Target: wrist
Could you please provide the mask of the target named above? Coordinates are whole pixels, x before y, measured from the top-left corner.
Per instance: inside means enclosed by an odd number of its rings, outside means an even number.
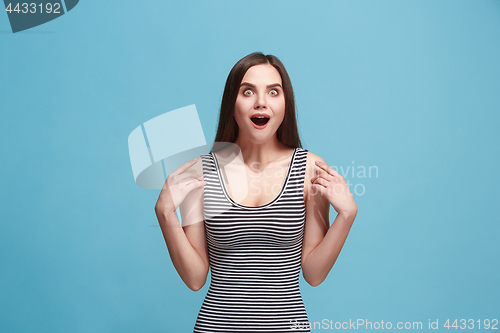
[[[180,223],[174,210],[168,209],[164,209],[166,210],[157,211],[156,214],[160,224],[175,225],[179,225]]]
[[[357,214],[357,207],[356,207],[352,209],[342,210],[338,212],[338,216],[348,223],[353,223],[354,220]]]

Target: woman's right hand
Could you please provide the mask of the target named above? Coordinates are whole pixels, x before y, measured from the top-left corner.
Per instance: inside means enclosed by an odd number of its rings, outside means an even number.
[[[164,184],[155,207],[156,214],[164,214],[175,211],[180,205],[191,191],[206,184],[206,181],[203,180],[203,176],[199,176],[193,171],[186,171],[194,165],[195,165],[198,159],[194,159],[187,162],[179,167],[168,176]]]

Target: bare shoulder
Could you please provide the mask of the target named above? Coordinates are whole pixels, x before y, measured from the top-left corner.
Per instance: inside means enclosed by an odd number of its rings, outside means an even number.
[[[318,161],[322,162],[326,164],[326,163],[323,158],[309,151],[307,153],[306,168],[304,184],[304,202],[308,196],[309,190],[311,186],[311,180],[315,174],[315,169],[316,171],[317,167],[315,167],[315,162]]]
[[[194,173],[195,177],[203,176],[203,171],[202,158],[201,156],[197,158],[196,159],[196,163],[185,171],[190,172]]]
[[[326,163],[323,158],[309,151],[307,153],[306,172],[306,177],[309,177],[310,180],[313,174],[314,176],[315,166],[315,162],[318,161],[326,164]]]
[[[310,163],[311,161],[313,165],[315,161],[320,161],[325,163],[325,161],[319,156],[315,154],[310,151],[308,151],[307,154],[307,162]]]
[[[203,226],[203,224],[198,222],[203,222],[203,186],[201,187],[197,187],[188,193],[183,201],[180,205],[180,210],[182,222],[182,225],[185,229],[188,237],[201,237],[200,235],[196,236],[192,236],[191,231],[187,232],[194,229],[190,226]],[[203,176],[202,158],[201,156],[196,159],[196,163],[185,171],[194,174],[191,176],[195,177]],[[201,232],[199,228],[194,228]]]

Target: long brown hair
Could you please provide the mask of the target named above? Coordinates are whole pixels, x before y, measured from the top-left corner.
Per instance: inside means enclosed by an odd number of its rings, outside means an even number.
[[[297,126],[295,104],[293,90],[291,82],[287,72],[281,61],[276,57],[272,55],[265,55],[259,51],[248,55],[238,61],[231,70],[227,78],[220,108],[218,127],[214,143],[211,152],[215,152],[224,148],[224,143],[234,143],[238,136],[239,129],[234,116],[234,109],[241,82],[248,69],[253,66],[263,64],[270,64],[278,71],[281,77],[285,100],[285,113],[283,121],[277,130],[277,137],[278,141],[292,148],[302,147]]]

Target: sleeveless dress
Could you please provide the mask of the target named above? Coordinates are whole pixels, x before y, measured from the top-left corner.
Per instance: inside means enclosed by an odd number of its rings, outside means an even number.
[[[233,201],[226,192],[217,160],[213,153],[202,154],[204,185],[204,207],[203,211],[211,276],[209,289],[199,312],[194,328],[195,333],[216,332],[309,332],[308,319],[299,288],[299,278],[306,211],[303,196],[307,149],[295,148],[288,169],[285,181],[278,196],[268,204],[256,207],[243,206]]]

